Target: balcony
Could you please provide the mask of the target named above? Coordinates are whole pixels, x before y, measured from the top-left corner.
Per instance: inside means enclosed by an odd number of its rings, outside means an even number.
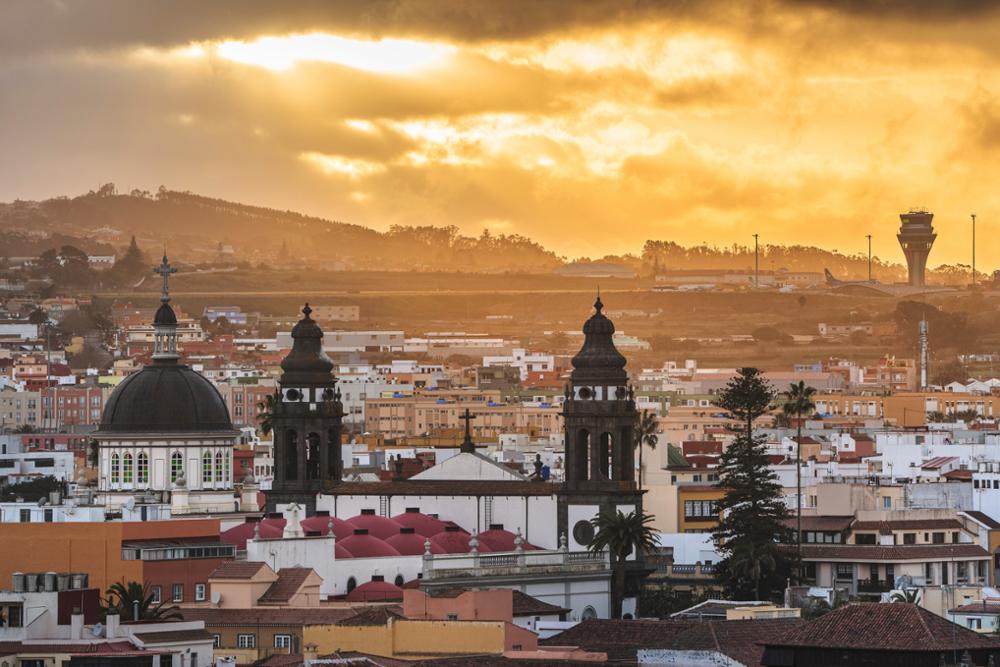
[[[859,594],[864,593],[879,594],[893,590],[893,583],[887,580],[869,579],[862,579],[857,582],[857,590]]]

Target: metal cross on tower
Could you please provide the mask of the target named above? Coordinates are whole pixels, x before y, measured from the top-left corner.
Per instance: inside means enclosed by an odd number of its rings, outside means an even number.
[[[153,272],[160,275],[163,281],[161,301],[165,303],[170,301],[169,292],[169,276],[172,274],[177,272],[177,269],[169,264],[166,254],[164,253],[161,264],[153,268]]]
[[[471,436],[471,421],[477,417],[471,414],[469,409],[466,408],[463,415],[459,418],[465,422],[465,433],[463,442],[460,448],[460,451],[470,453],[475,453],[475,445]]]

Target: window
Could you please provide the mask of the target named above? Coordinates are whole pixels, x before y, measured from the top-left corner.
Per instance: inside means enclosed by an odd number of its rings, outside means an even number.
[[[152,602],[155,603],[160,603],[162,600],[162,587],[157,585],[151,587]]]
[[[118,484],[120,480],[120,458],[118,453],[113,453],[111,457],[111,468],[110,475],[112,484]]]
[[[717,512],[714,501],[707,500],[703,501],[697,500],[689,500],[684,502],[684,517],[690,519],[696,519],[709,520],[717,518]]]
[[[204,452],[202,459],[202,482],[206,484],[211,483],[213,474],[212,465],[212,455],[208,452]]]
[[[862,545],[876,545],[876,536],[873,532],[872,534],[857,534],[855,537],[855,544]]]
[[[173,484],[179,477],[183,475],[183,459],[181,453],[175,450],[171,456],[170,476],[170,480]]]
[[[204,601],[206,598],[206,585],[202,583],[195,584],[195,601]]]
[[[916,545],[916,533],[903,533],[903,545]]]
[[[357,587],[356,581],[354,577],[350,577],[347,582],[346,587],[346,592],[349,593]]]
[[[883,509],[892,509],[892,500],[891,496],[882,496],[882,505]]]
[[[149,480],[149,461],[148,456],[144,451],[138,454],[136,461],[136,482],[139,484],[148,484]]]
[[[44,511],[44,521],[51,523],[53,520],[53,510],[50,508],[46,508]]]
[[[183,584],[174,584],[172,588],[172,602],[183,602]]]
[[[215,456],[215,481],[218,483],[224,481],[223,476],[223,457],[221,452],[217,452]]]
[[[854,565],[850,563],[836,563],[836,571],[835,578],[838,580],[852,580],[854,575]]]
[[[934,532],[932,535],[932,544],[945,544],[945,532]]]
[[[981,629],[982,625],[981,624],[982,622],[980,618],[967,618],[967,627],[973,630],[977,630]]]
[[[458,614],[454,613],[448,613],[446,619],[446,620],[451,621],[457,621],[458,619]]]
[[[954,545],[955,544],[959,543],[960,539],[959,538],[959,532],[952,532],[951,537],[951,541]]]
[[[238,648],[256,648],[256,636],[253,634],[239,634],[237,638],[237,644]]]
[[[122,477],[125,484],[132,484],[134,471],[133,462],[133,457],[131,453],[125,452],[123,459],[123,473]]]
[[[217,634],[213,634],[213,648],[220,648],[221,646],[221,635]]]
[[[273,642],[274,648],[283,649],[290,649],[291,645],[291,635],[287,634],[275,634],[273,638]]]
[[[19,514],[19,518],[20,522],[25,523],[31,522],[31,513],[29,509],[20,509]]]

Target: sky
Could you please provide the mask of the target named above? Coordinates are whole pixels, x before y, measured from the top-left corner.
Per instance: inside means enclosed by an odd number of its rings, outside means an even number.
[[[455,225],[465,234],[516,232],[571,258],[640,251],[646,238],[718,245],[769,243],[817,245],[847,253],[866,253],[868,233],[878,256],[903,261],[895,236],[901,212],[917,207],[934,211],[938,237],[929,265],[971,261],[971,214],[977,214],[979,270],[1000,268],[1000,190],[994,182],[1000,149],[1000,9],[991,2],[854,0],[686,1],[403,0],[264,2],[257,0],[4,0],[0,13],[0,201],[80,194],[111,180],[121,189],[166,187],[386,229],[391,225]]]

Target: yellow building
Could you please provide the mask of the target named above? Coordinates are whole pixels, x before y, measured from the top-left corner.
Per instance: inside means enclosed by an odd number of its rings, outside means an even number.
[[[511,651],[537,651],[537,635],[508,621],[475,621],[415,620],[407,619],[383,608],[374,608],[333,625],[305,627],[303,631],[303,644],[320,655],[345,651],[355,651],[399,659],[424,659],[435,656],[452,656],[493,654],[498,655]]]

